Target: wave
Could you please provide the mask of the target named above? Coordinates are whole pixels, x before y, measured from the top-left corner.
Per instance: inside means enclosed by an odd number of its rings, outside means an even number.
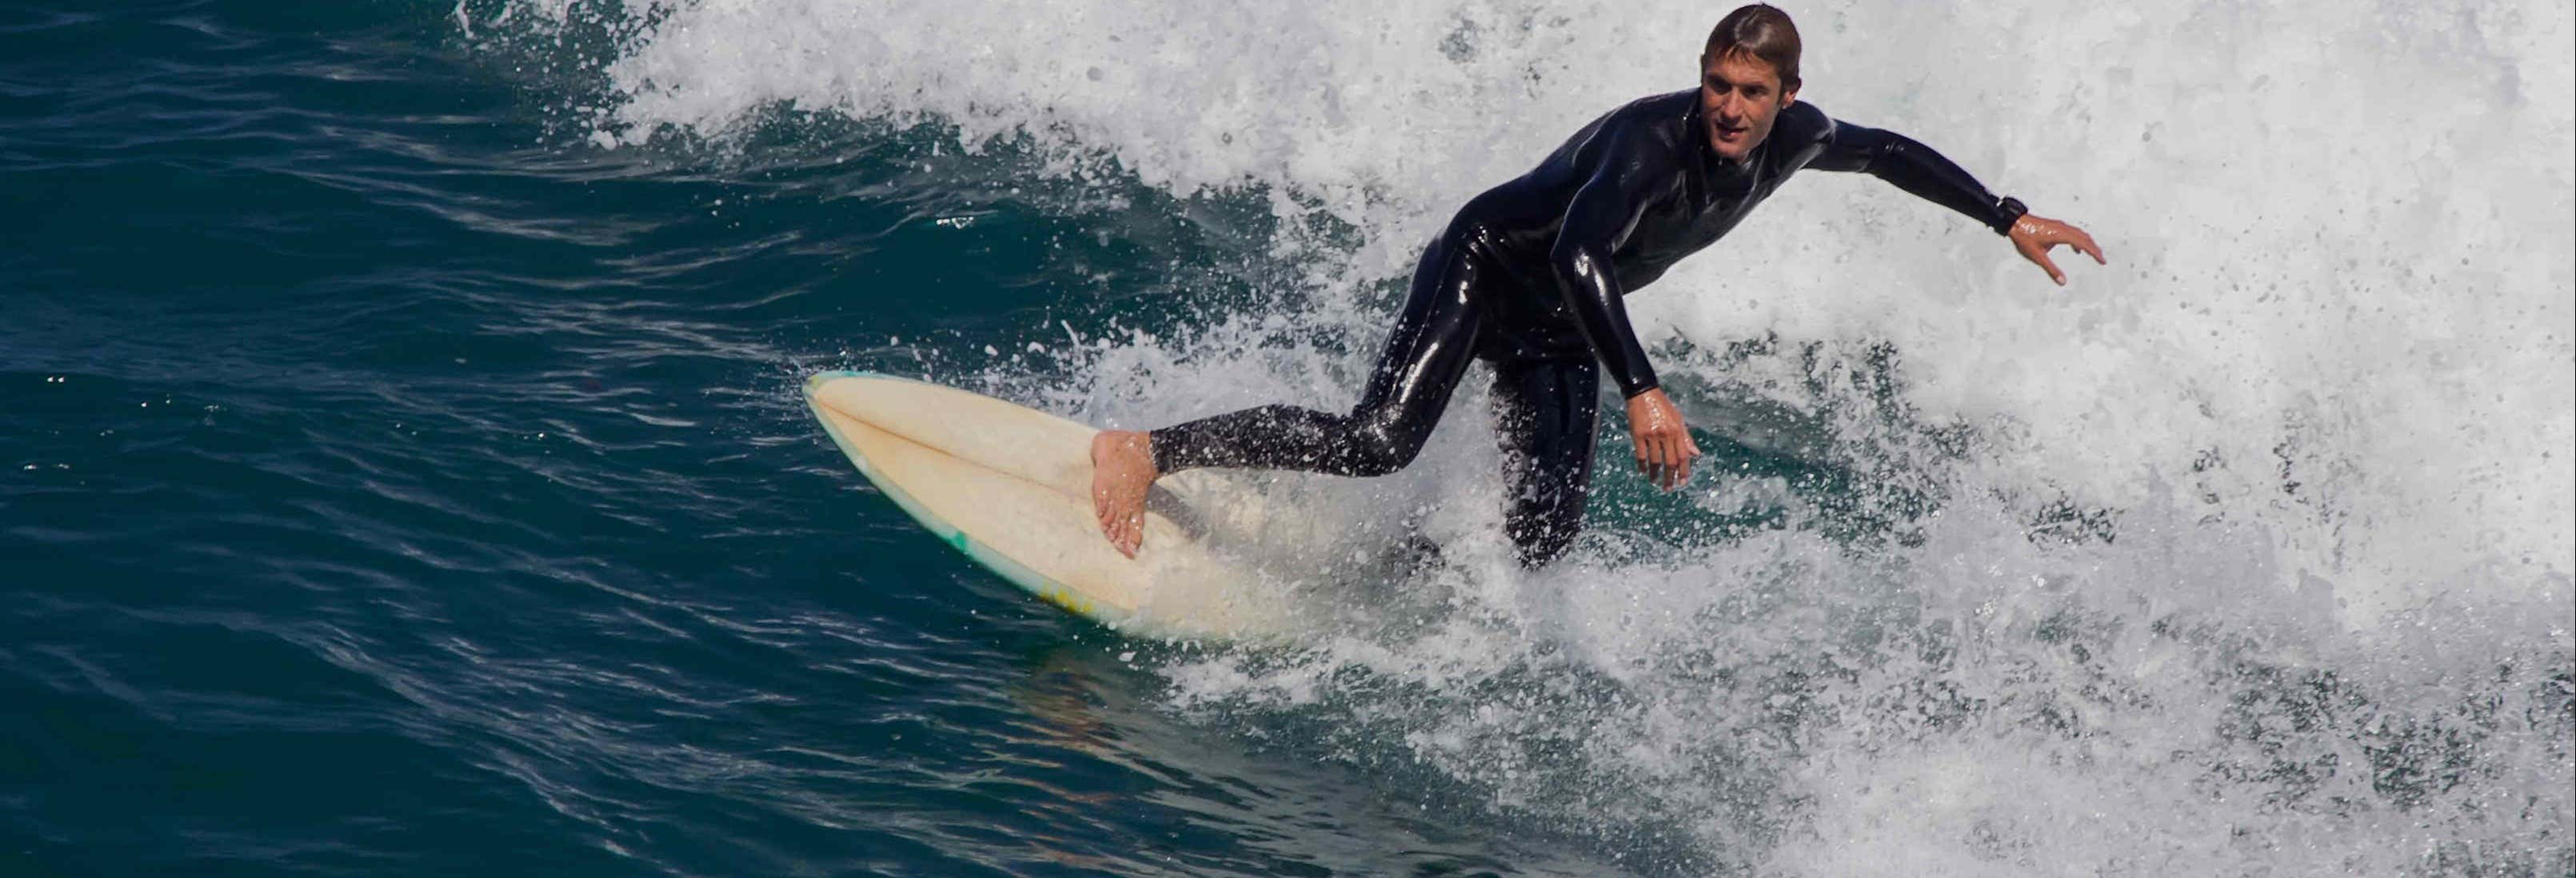
[[[1744,869],[1789,874],[2506,873],[2570,869],[2576,706],[2569,613],[2576,552],[2576,265],[2576,12],[2539,1],[2331,8],[2215,1],[2128,8],[1852,2],[1796,11],[1809,44],[1804,94],[1833,115],[1923,138],[2037,211],[2088,226],[2113,257],[2059,290],[1980,229],[1869,180],[1806,175],[1743,229],[1631,300],[1695,423],[1798,467],[1711,478],[1675,502],[1612,487],[1578,556],[1538,576],[1508,571],[1485,504],[1443,500],[1497,491],[1482,442],[1440,437],[1415,473],[1339,490],[1442,541],[1455,563],[1413,576],[1420,618],[1326,638],[1293,653],[1175,659],[1175,704],[1222,722],[1314,730],[1317,754],[1392,753],[1470,790],[1497,814],[1574,831],[1673,871]],[[938,130],[968,154],[1068,187],[1138,186],[1179,200],[1224,198],[1272,215],[1244,249],[1298,280],[1296,295],[1231,303],[1189,331],[1147,335],[1068,326],[1086,357],[1043,392],[1098,421],[1150,425],[1225,407],[1349,392],[1383,323],[1388,287],[1455,203],[1527,166],[1584,121],[1630,97],[1687,86],[1711,10],[1678,2],[1310,4],[707,2],[606,6],[531,0],[457,9],[469,32],[526,45],[570,33],[588,92],[564,101],[588,149],[736,141],[783,119],[836,118]]]

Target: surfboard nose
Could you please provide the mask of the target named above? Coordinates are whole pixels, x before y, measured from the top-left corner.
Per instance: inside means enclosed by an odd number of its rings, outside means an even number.
[[[813,400],[826,384],[839,379],[863,377],[879,377],[872,374],[845,370],[832,370],[815,373],[804,380],[803,393],[809,400]]]

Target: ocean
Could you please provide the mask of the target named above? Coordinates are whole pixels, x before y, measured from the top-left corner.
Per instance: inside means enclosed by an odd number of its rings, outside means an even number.
[[[1382,479],[1270,475],[1261,488],[1340,527],[1333,543],[1280,563],[1325,613],[1286,643],[1165,643],[1123,636],[1035,601],[920,530],[851,468],[803,407],[802,379],[835,368],[918,375],[1108,426],[1143,428],[1262,402],[1347,406],[1381,342],[1415,255],[1466,197],[1524,170],[1587,120],[1634,97],[1685,88],[1715,7],[1659,0],[1242,3],[466,0],[462,3],[23,0],[0,13],[0,875],[2576,876],[2576,30],[2567,3],[1828,3],[1792,6],[1808,43],[1802,101],[1928,142],[2002,192],[2093,232],[2111,263],[2071,260],[2061,289],[1982,228],[1861,175],[1802,174],[1733,235],[1629,300],[1635,320],[1707,455],[1689,486],[1662,494],[1634,474],[1613,399],[1588,529],[1561,563],[1528,573],[1510,563],[1481,371],[1411,469]]]

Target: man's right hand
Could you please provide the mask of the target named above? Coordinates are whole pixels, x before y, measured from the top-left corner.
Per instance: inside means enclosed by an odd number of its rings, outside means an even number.
[[[1692,460],[1701,454],[1688,432],[1681,413],[1661,389],[1657,387],[1627,399],[1626,409],[1640,471],[1653,483],[1664,490],[1671,490],[1687,481]]]

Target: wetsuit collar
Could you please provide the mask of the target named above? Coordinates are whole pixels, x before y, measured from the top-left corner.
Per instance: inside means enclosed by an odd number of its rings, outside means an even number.
[[[1748,170],[1756,160],[1761,146],[1767,146],[1768,139],[1761,145],[1757,145],[1755,155],[1748,155],[1743,162],[1733,162],[1718,154],[1709,142],[1703,120],[1702,108],[1694,90],[1694,97],[1685,113],[1684,122],[1687,139],[1694,145],[1693,154],[1697,156],[1702,169],[1713,177]]]
[[[1754,171],[1754,165],[1768,144],[1768,139],[1741,163],[1731,161],[1718,154],[1708,139],[1699,102],[1694,98],[1684,116],[1685,136],[1695,160],[1691,177],[1696,196],[1694,203],[1705,207],[1718,198],[1722,186],[1749,177]]]

